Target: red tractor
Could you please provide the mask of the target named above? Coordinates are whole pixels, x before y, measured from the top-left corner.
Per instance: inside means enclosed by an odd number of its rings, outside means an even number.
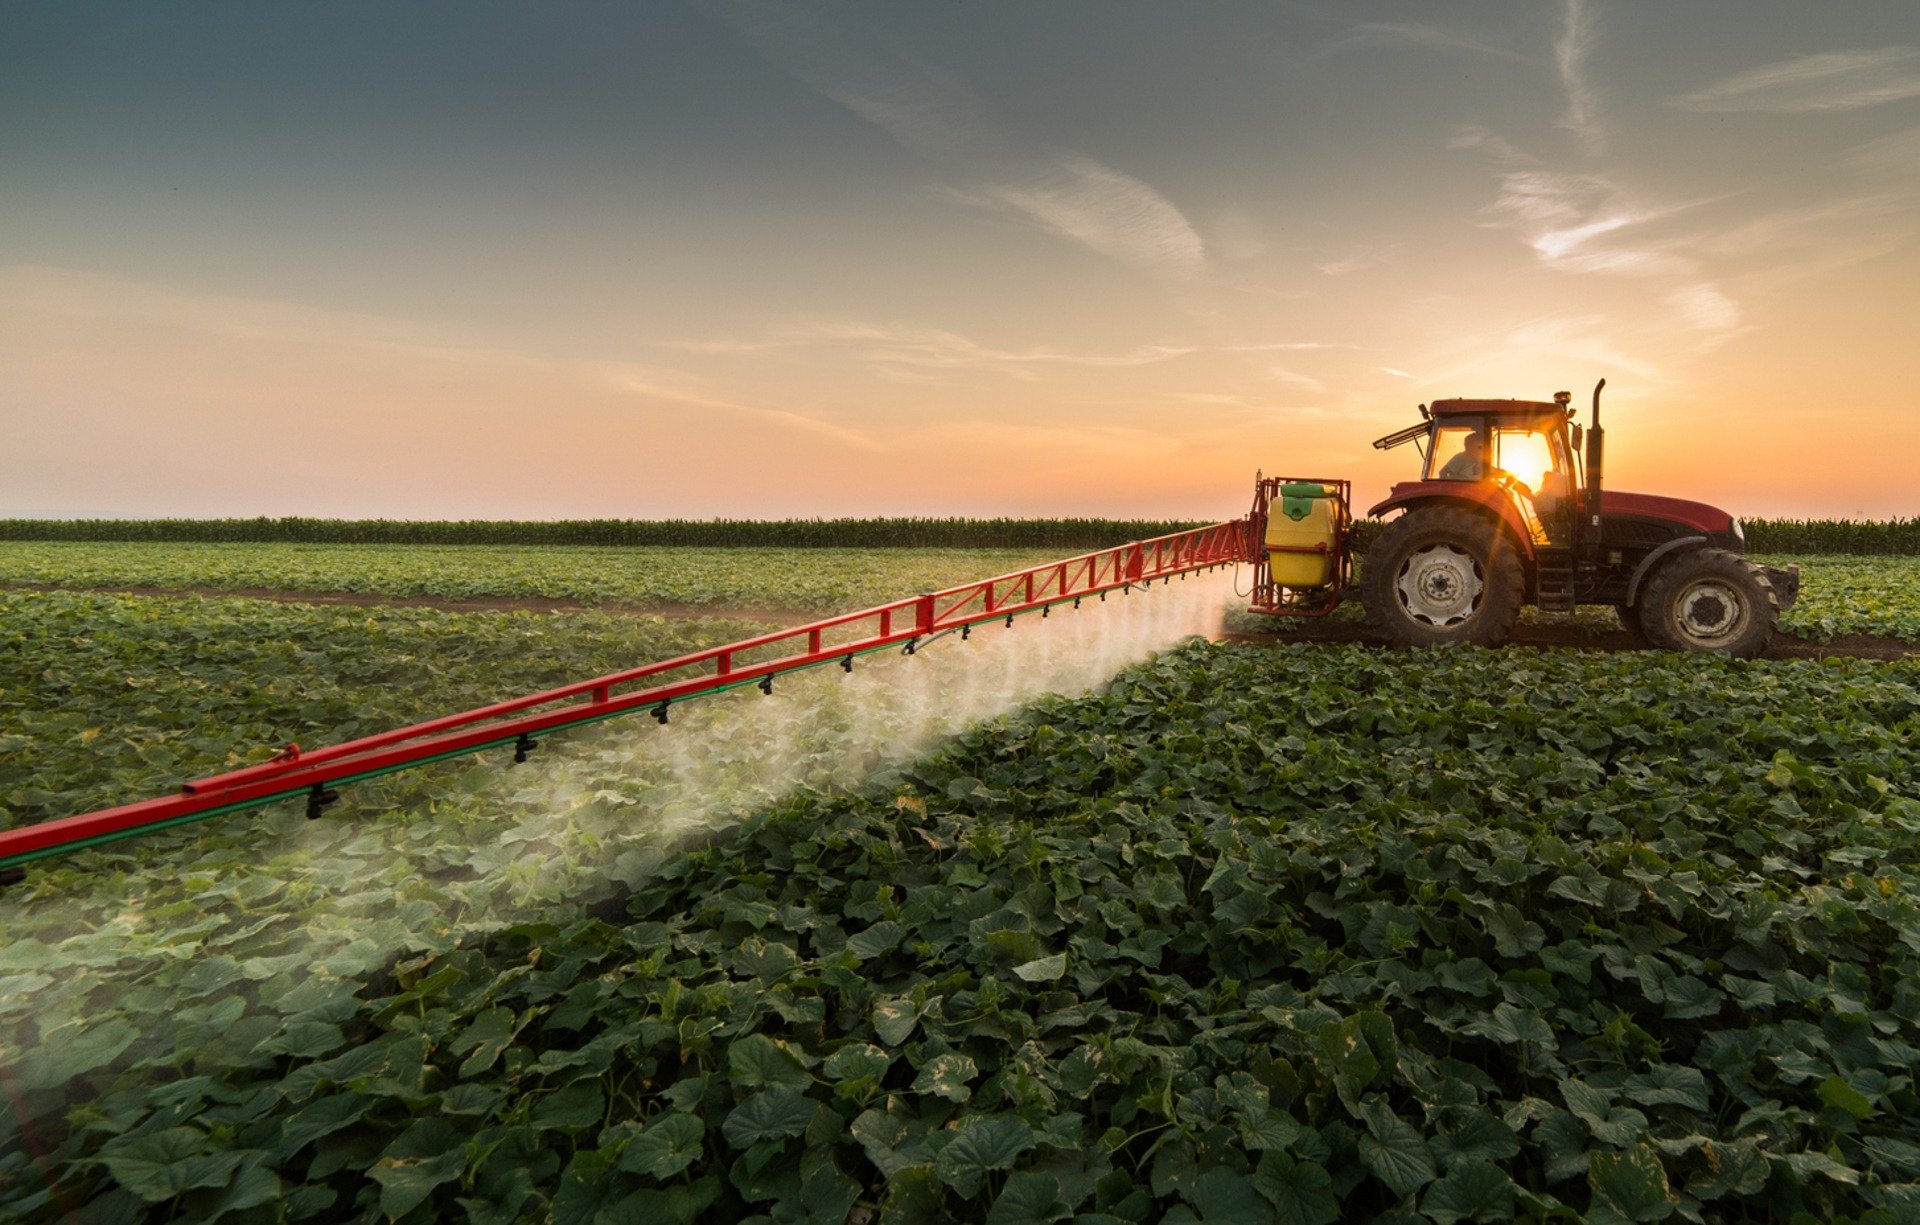
[[[1421,405],[1422,422],[1375,441],[1380,450],[1416,443],[1423,461],[1420,479],[1397,484],[1368,516],[1401,512],[1373,536],[1360,567],[1359,591],[1368,623],[1391,642],[1409,646],[1505,642],[1523,605],[1570,614],[1578,605],[1611,605],[1625,627],[1663,648],[1754,656],[1766,648],[1780,612],[1798,598],[1798,569],[1766,567],[1745,559],[1743,526],[1727,512],[1700,502],[1602,489],[1604,434],[1598,419],[1602,381],[1594,388],[1592,424],[1583,432],[1563,391],[1550,402],[1456,399]],[[1347,482],[1260,479],[1253,515],[1264,527],[1254,611],[1293,616],[1324,615],[1352,594]]]

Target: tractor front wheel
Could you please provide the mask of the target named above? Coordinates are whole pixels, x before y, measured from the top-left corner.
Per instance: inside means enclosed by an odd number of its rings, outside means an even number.
[[[1516,552],[1497,524],[1476,512],[1455,508],[1412,509],[1384,528],[1368,548],[1361,566],[1362,597],[1367,620],[1374,629],[1398,646],[1499,645],[1507,639],[1524,600],[1524,579]]]
[[[1777,604],[1773,590],[1760,568],[1738,555],[1719,548],[1692,549],[1666,562],[1655,573],[1638,605],[1642,628],[1653,645],[1670,650],[1723,653],[1750,659],[1765,650],[1777,622]]]
[[[1648,642],[1640,607],[1637,605],[1621,603],[1612,605],[1619,627],[1634,639],[1636,643],[1644,644]]]

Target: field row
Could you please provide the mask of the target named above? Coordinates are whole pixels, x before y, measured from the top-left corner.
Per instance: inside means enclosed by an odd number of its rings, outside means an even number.
[[[344,592],[456,600],[529,598],[644,608],[669,606],[807,614],[851,610],[1052,560],[1053,553],[1015,550],[611,549],[462,546],[434,547],[390,546],[0,543],[0,581],[87,587]],[[1800,564],[1803,578],[1801,602],[1781,619],[1786,632],[1818,640],[1860,633],[1920,642],[1920,557],[1763,557],[1778,564]]]
[[[705,721],[624,721],[553,740],[525,767],[449,764],[355,788],[340,812],[316,823],[280,810],[87,853],[0,897],[0,1039],[43,1057],[14,1067],[0,1174],[12,1218],[54,1216],[60,1202],[202,1220],[263,1207],[298,1219],[552,1216],[564,1220],[845,1216],[859,1202],[901,1219],[1349,1219],[1399,1212],[1438,1222],[1574,1211],[1602,1218],[1834,1216],[1903,1203],[1920,1175],[1911,1129],[1919,1048],[1920,666],[1519,651],[1430,654],[1194,644],[1130,670],[1092,697],[1049,700],[886,769],[890,733],[921,701],[905,691],[877,722],[837,671],[803,694],[715,700]],[[0,790],[25,815],[242,760],[256,738],[338,734],[684,643],[721,625],[15,594],[0,597],[0,701],[7,703]],[[1025,631],[954,645],[956,667]],[[922,693],[956,694],[959,670]]]
[[[224,590],[257,589],[435,597],[452,600],[527,598],[637,607],[672,605],[824,614],[869,606],[1024,568],[1059,556],[1049,551],[971,550],[584,548],[483,546],[0,543],[0,581],[46,583],[69,587],[127,587]]]

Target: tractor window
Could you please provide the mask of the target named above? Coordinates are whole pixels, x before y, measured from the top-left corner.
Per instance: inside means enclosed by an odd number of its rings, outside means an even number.
[[[1478,422],[1441,425],[1435,429],[1433,447],[1428,459],[1426,479],[1455,480],[1478,480],[1488,475],[1485,460],[1485,435]]]
[[[1553,455],[1545,434],[1531,429],[1504,429],[1497,430],[1495,465],[1537,493],[1542,489],[1543,478],[1554,469]]]

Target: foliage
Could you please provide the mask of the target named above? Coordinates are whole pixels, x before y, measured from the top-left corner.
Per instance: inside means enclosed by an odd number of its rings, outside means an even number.
[[[76,587],[347,592],[460,600],[534,598],[643,607],[667,605],[809,613],[849,611],[1054,560],[1056,553],[1012,550],[839,550],[626,548],[622,549],[470,546],[0,543],[0,580]]]
[[[1041,519],[912,517],[764,520],[651,520],[453,521],[343,520],[266,517],[249,519],[150,519],[138,520],[0,519],[0,540],[304,543],[317,544],[660,546],[716,548],[1028,548],[1094,550],[1207,525],[1207,520],[1059,518]]]
[[[1845,519],[1814,520],[1761,518],[1743,520],[1748,546],[1755,551],[1793,554],[1920,555],[1920,516],[1883,520]]]
[[[337,609],[234,600],[165,601],[100,595],[0,592],[0,827],[103,807],[171,789],[181,782],[264,760],[292,741],[310,748],[746,637],[764,628],[750,623],[583,615],[560,619],[534,614],[448,614],[422,609]]]
[[[274,870],[230,873],[195,903],[51,922],[52,892],[10,924],[0,951],[0,998],[19,999],[120,956],[144,963],[142,985],[69,989],[60,1017],[27,1008],[36,1049],[59,1052],[18,1087],[58,1193],[16,1144],[0,1169],[24,1217],[91,1200],[96,1212],[434,1219],[843,1219],[860,1202],[893,1219],[1334,1221],[1382,1214],[1444,1222],[1581,1213],[1594,1221],[1904,1214],[1920,1177],[1913,1066],[1920,1060],[1919,670],[1847,661],[1747,664],[1707,657],[1191,646],[1129,671],[1099,696],[1044,705],[965,736],[891,787],[791,797],[733,832],[635,875],[623,910],[500,921],[396,948],[377,938],[304,957],[249,954],[242,932],[300,904]],[[179,1027],[158,1042],[136,1032],[163,1008]]]
[[[1842,635],[1875,635],[1920,642],[1920,558],[1821,556],[1774,556],[1757,559],[1773,565],[1799,564],[1802,584],[1798,603],[1781,616],[1781,627],[1789,633],[1823,642]]]

